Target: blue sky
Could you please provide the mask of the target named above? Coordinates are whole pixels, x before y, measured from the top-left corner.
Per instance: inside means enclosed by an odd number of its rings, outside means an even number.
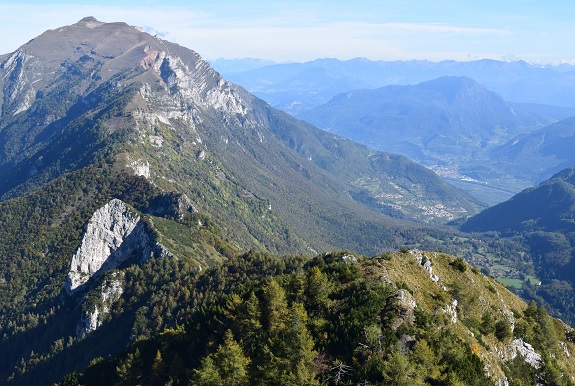
[[[146,31],[195,50],[206,59],[254,57],[279,61],[304,61],[322,57],[345,59],[364,57],[374,60],[396,60],[425,59],[435,61],[448,59],[471,60],[486,58],[505,60],[521,59],[536,63],[575,62],[573,38],[575,32],[575,0],[425,0],[269,1],[251,0],[157,1],[153,0],[127,1],[98,1],[62,0],[57,2],[21,1],[0,1],[0,53],[8,53],[46,30],[74,23],[86,16],[93,16],[102,21],[124,21],[132,25],[143,27]]]

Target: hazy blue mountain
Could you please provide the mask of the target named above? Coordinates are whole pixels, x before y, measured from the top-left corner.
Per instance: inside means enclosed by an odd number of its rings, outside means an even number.
[[[492,157],[508,164],[508,168],[513,171],[513,175],[530,177],[536,175],[538,180],[542,180],[567,167],[575,165],[575,125],[575,117],[571,117],[552,124],[534,132],[514,138],[506,144],[496,148],[491,152]]]
[[[494,203],[502,201],[521,189],[535,183],[540,173],[513,174],[514,170],[500,163],[503,159],[490,151],[519,135],[532,132],[548,124],[574,114],[575,109],[539,105],[511,103],[469,78],[448,76],[428,81],[412,86],[387,86],[382,88],[350,91],[336,96],[326,103],[303,112],[297,116],[325,130],[368,145],[373,148],[401,154],[433,168],[487,202]]]
[[[303,63],[293,63],[277,64],[239,73],[225,69],[229,79],[239,84],[276,107],[292,113],[297,113],[326,102],[338,93],[363,88],[377,88],[389,85],[406,85],[419,83],[444,76],[465,76],[474,79],[489,89],[499,94],[507,100],[515,102],[575,107],[575,67],[571,65],[547,66],[533,65],[522,61],[510,62],[491,60],[481,60],[466,62],[447,61],[437,62],[415,60],[409,61],[372,61],[362,57],[344,61],[333,59],[319,59]],[[325,72],[324,84],[319,88],[303,82],[310,71],[318,73]]]
[[[266,60],[254,58],[231,59],[217,58],[219,59],[208,60],[211,66],[219,72],[226,75],[235,73],[248,71],[260,68],[266,66],[277,64],[276,62],[270,60]]]

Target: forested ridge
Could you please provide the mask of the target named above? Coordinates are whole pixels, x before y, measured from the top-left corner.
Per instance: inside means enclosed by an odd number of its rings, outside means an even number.
[[[189,276],[175,292],[156,289],[157,304],[178,304],[187,309],[185,318],[157,335],[152,334],[158,323],[143,318],[135,342],[116,358],[94,358],[86,370],[67,375],[62,385],[134,384],[245,385],[249,384],[316,385],[490,385],[505,376],[511,384],[534,385],[538,378],[547,384],[566,385],[573,384],[569,376],[575,364],[562,353],[561,345],[572,348],[573,330],[560,322],[549,317],[545,309],[524,303],[496,282],[449,255],[426,253],[441,278],[445,290],[430,280],[427,272],[408,250],[368,258],[347,252],[326,253],[311,260],[302,256],[277,257],[266,253],[250,252],[230,259],[202,274]],[[503,351],[518,338],[530,344],[543,356],[539,368],[534,368],[519,355],[502,359],[493,350]],[[170,275],[168,265],[155,263],[154,276]],[[454,299],[458,300],[456,321],[444,310]],[[177,315],[169,309],[151,311],[156,317]],[[96,334],[92,339],[107,339]]]

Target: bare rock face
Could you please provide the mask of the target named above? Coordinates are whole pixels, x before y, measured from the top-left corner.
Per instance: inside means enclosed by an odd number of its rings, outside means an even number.
[[[515,348],[517,353],[523,357],[526,363],[530,364],[533,367],[537,369],[541,367],[542,363],[542,356],[535,351],[531,345],[525,342],[521,339],[515,339],[512,343],[513,347]]]
[[[109,313],[110,307],[113,303],[119,299],[123,292],[121,276],[118,272],[113,272],[110,279],[104,281],[98,289],[99,293],[99,302],[93,305],[91,309],[83,313],[80,320],[77,325],[76,330],[76,334],[77,338],[82,338],[97,330],[101,325],[105,316]]]
[[[127,206],[120,200],[114,199],[94,213],[88,224],[80,246],[72,258],[70,269],[65,287],[66,291],[71,295],[81,288],[93,277],[97,276],[106,271],[115,269],[128,259],[133,257],[140,261],[144,261],[151,257],[158,248],[147,228],[138,215],[129,210]]]
[[[442,310],[450,319],[451,323],[454,324],[457,322],[457,311],[458,301],[454,298],[451,303],[451,304],[446,305]]]
[[[429,272],[430,279],[434,282],[438,283],[440,279],[438,275],[433,274],[433,270],[431,261],[429,259],[422,251],[415,249],[414,250],[410,250],[409,253],[416,258],[418,262],[425,270]]]
[[[534,368],[539,369],[544,363],[542,356],[536,352],[532,345],[528,343],[523,341],[523,339],[515,339],[500,349],[496,351],[500,358],[506,361],[514,359],[519,355],[522,357],[525,362]]]
[[[415,321],[415,317],[414,310],[417,305],[414,297],[407,290],[401,289],[394,296],[396,308],[396,316],[392,323],[392,329],[396,330],[399,326],[403,324],[410,325]]]

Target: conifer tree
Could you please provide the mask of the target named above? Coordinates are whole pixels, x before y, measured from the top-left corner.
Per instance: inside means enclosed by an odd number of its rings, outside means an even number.
[[[324,273],[316,266],[309,270],[306,276],[306,291],[307,298],[312,310],[318,310],[326,305],[327,303],[330,290],[329,285],[329,281],[327,275]]]
[[[220,346],[214,356],[214,361],[217,367],[222,380],[221,386],[235,386],[247,384],[248,376],[248,365],[251,361],[245,357],[241,347],[234,339],[231,330],[227,330],[224,340],[224,344]]]
[[[201,386],[217,386],[221,385],[222,381],[218,369],[214,363],[212,355],[209,355],[201,360],[201,367],[194,372],[194,377],[191,383],[192,385]]]
[[[130,384],[134,382],[136,377],[141,373],[141,363],[140,352],[137,347],[134,353],[128,353],[125,360],[120,365],[116,367],[116,371],[118,375],[124,384]]]
[[[285,291],[275,280],[271,279],[263,288],[264,313],[265,327],[270,336],[277,336],[284,330],[288,313],[288,308]]]
[[[317,354],[314,350],[314,343],[311,335],[306,327],[307,319],[307,314],[305,309],[302,304],[295,303],[290,310],[290,316],[285,337],[286,353],[286,358],[289,364],[291,372],[289,379],[289,384],[302,386],[319,384],[315,377],[316,375],[313,369],[312,364]]]
[[[411,363],[409,362],[408,357],[397,352],[392,352],[387,358],[383,365],[383,373],[384,379],[388,384],[396,386],[423,386],[424,384],[421,374],[416,373]]]
[[[166,366],[163,360],[160,350],[157,350],[156,355],[152,364],[152,372],[153,378],[157,381],[154,383],[159,384],[164,384],[164,377],[166,370]]]
[[[246,347],[248,347],[254,342],[256,338],[261,332],[262,325],[261,320],[260,302],[254,292],[252,290],[248,299],[242,302],[238,309],[238,317],[237,315],[238,323],[238,338],[243,342]]]
[[[202,360],[201,367],[195,371],[194,384],[200,386],[234,386],[247,385],[248,381],[248,365],[250,360],[244,356],[241,346],[234,340],[231,330],[227,330],[223,343],[214,354],[209,355]]]

